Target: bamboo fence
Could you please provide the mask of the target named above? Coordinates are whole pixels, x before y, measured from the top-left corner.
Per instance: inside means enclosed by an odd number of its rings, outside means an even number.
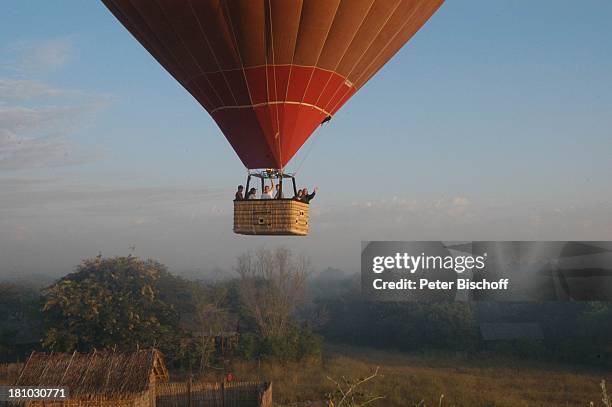
[[[157,407],[194,407],[198,406],[215,407],[272,407],[272,383],[250,382],[214,383],[198,382],[172,382],[170,383],[159,383],[157,386]]]
[[[65,401],[33,401],[18,403],[12,403],[11,406],[18,407],[155,407],[155,396],[153,392],[145,392],[139,395],[130,395],[129,398],[123,399],[118,398],[112,399],[102,396],[96,396],[89,398],[71,398]]]

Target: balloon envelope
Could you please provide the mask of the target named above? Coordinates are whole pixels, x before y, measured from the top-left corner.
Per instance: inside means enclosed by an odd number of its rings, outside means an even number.
[[[283,168],[322,121],[333,114],[360,88],[414,35],[444,1],[438,0],[101,0],[134,36],[198,101],[211,115],[247,168]]]

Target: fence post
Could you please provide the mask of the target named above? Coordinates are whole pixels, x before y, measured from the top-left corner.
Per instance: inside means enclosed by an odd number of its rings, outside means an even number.
[[[222,407],[225,407],[225,384],[223,380],[221,383],[221,389],[222,403]]]
[[[258,381],[261,381],[261,359],[262,358],[258,357],[258,362],[257,373],[257,377]]]
[[[187,384],[187,391],[188,403],[188,407],[192,407],[192,377],[190,374]]]

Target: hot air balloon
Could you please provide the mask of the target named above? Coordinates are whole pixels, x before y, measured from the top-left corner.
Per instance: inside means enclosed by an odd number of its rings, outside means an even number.
[[[176,80],[192,95],[213,118],[247,169],[261,178],[278,178],[281,186],[283,178],[291,178],[295,187],[295,179],[284,171],[286,165],[320,124],[330,119],[423,25],[445,0],[101,0],[127,29]],[[235,232],[250,234],[308,234],[308,208],[289,203],[244,201],[235,203]],[[246,226],[236,228],[237,220]],[[276,210],[274,205],[288,207]],[[267,215],[254,215],[258,211]],[[304,212],[300,219],[294,217]]]

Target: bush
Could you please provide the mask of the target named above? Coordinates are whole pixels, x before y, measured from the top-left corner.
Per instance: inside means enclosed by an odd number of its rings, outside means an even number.
[[[251,333],[241,335],[237,351],[238,356],[248,360],[259,358],[268,359],[272,359],[280,362],[301,361],[307,359],[320,359],[322,352],[322,339],[317,335],[308,327],[301,328],[295,327],[291,327],[284,336],[264,337]]]

